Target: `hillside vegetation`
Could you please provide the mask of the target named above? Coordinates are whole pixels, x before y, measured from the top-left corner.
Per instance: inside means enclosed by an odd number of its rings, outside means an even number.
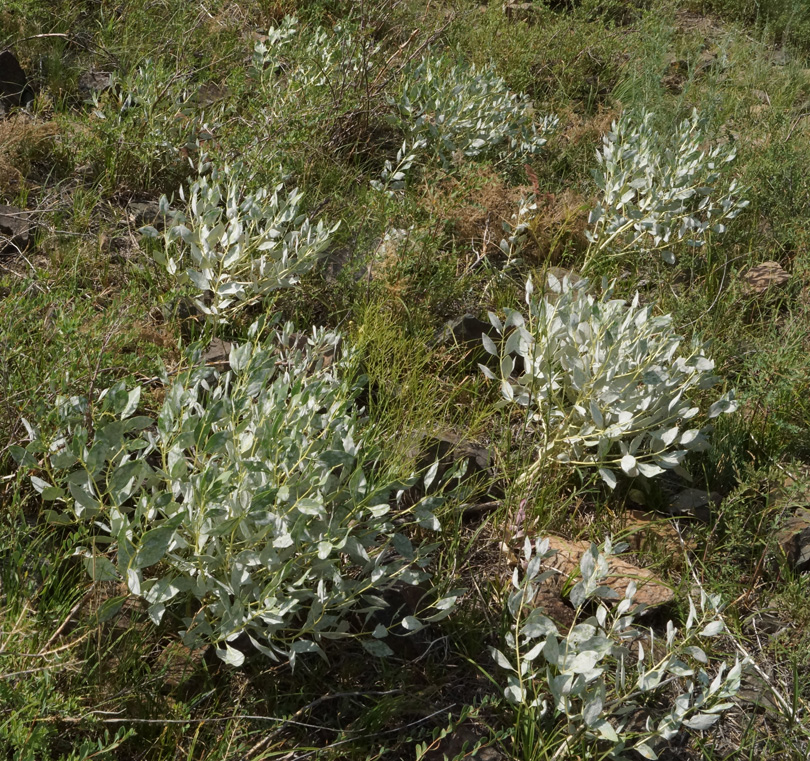
[[[22,761],[338,759],[681,759],[806,761],[810,751],[810,12],[803,0],[474,0],[258,0],[156,1],[4,0],[0,16],[0,757]]]

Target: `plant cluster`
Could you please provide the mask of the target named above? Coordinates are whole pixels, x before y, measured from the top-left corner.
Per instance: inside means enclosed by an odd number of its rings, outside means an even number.
[[[720,379],[713,374],[714,364],[696,339],[685,354],[678,354],[683,338],[674,332],[670,315],[654,316],[653,305],[641,306],[637,295],[631,304],[613,297],[613,288],[604,284],[600,298],[588,293],[586,280],[576,283],[548,274],[548,293],[538,296],[530,279],[526,285],[527,317],[516,310],[507,310],[505,320],[490,312],[490,320],[501,339],[499,347],[489,336],[482,336],[485,350],[499,359],[502,404],[516,404],[526,409],[526,426],[539,439],[538,458],[522,477],[531,479],[551,460],[575,467],[597,467],[603,480],[613,489],[617,483],[617,472],[650,478],[670,468],[683,473],[682,464],[688,452],[706,448],[708,429],[690,423],[701,411],[690,398],[690,392],[712,388]],[[718,398],[708,409],[708,418],[737,409],[731,393]],[[497,375],[481,364],[482,371],[493,381]]]
[[[254,47],[253,64],[264,86],[273,90],[272,102],[279,102],[279,92],[283,93],[280,99],[281,103],[296,103],[300,109],[301,99],[309,99],[324,91],[330,92],[335,88],[342,91],[346,87],[356,87],[357,82],[366,81],[373,73],[380,46],[356,34],[346,25],[337,24],[331,30],[321,27],[306,31],[301,29],[296,16],[285,16],[278,26],[269,28],[265,39],[257,42]],[[283,80],[283,87],[279,87],[278,77]]]
[[[527,537],[524,544],[524,576],[515,568],[506,608],[512,621],[505,640],[507,651],[490,648],[496,663],[508,672],[504,697],[519,708],[518,731],[524,723],[547,725],[546,737],[564,736],[552,758],[575,754],[579,758],[627,758],[622,754],[630,750],[655,760],[657,746],[673,738],[683,726],[697,731],[710,728],[731,706],[740,686],[743,664],[738,659],[730,670],[720,663],[713,678],[705,668],[710,661],[700,641],[722,634],[725,626],[718,615],[720,600],[701,591],[699,611],[689,596],[689,613],[682,632],[669,621],[663,641],[656,640],[653,630],[640,628],[635,621],[644,608],[634,604],[635,582],[629,582],[624,599],[614,606],[605,602],[619,596],[603,583],[610,572],[609,558],[627,548],[606,541],[601,549],[593,543],[580,562],[581,577],[573,586],[568,596],[576,611],[574,624],[566,634],[560,632],[556,624],[532,603],[541,585],[558,571],[542,569],[554,553],[547,539],[531,543]],[[661,701],[666,708],[657,708],[654,699],[670,691],[678,693],[674,700]],[[585,612],[595,606],[592,616]]]
[[[425,140],[427,151],[439,157],[445,169],[460,158],[488,155],[495,158],[511,160],[538,153],[546,143],[549,135],[557,125],[556,117],[544,116],[537,123],[534,109],[528,97],[512,92],[491,65],[482,69],[444,54],[440,57],[426,56],[405,72],[402,93],[390,102],[396,113],[394,121],[410,141]]]
[[[213,323],[226,321],[235,311],[296,283],[301,275],[311,269],[328,244],[339,224],[327,228],[322,220],[315,224],[299,210],[302,195],[297,188],[289,192],[281,181],[272,189],[262,188],[250,193],[245,190],[246,172],[241,164],[218,169],[201,160],[197,179],[192,183],[185,211],[171,209],[165,196],[160,199],[160,210],[171,220],[162,235],[152,225],[140,229],[148,237],[162,240],[163,246],[154,250],[153,255],[178,285],[190,285],[200,294],[194,304]],[[186,201],[185,192],[181,186],[180,199]]]
[[[690,118],[682,120],[671,139],[655,128],[652,113],[643,112],[639,120],[626,111],[604,137],[602,147],[597,153],[598,168],[594,173],[601,200],[590,214],[587,235],[591,243],[583,269],[604,252],[616,257],[635,250],[646,251],[660,250],[664,259],[671,264],[676,260],[671,247],[680,240],[695,248],[704,244],[710,232],[718,234],[725,232],[724,220],[734,219],[749,203],[741,198],[740,189],[734,179],[726,188],[722,187],[720,167],[733,161],[737,154],[733,145],[719,145],[706,149],[702,121],[695,109]]]
[[[75,521],[89,528],[90,544],[78,550],[95,581],[124,580],[130,593],[145,599],[152,622],[159,623],[170,606],[179,611],[186,645],[216,644],[218,657],[235,666],[242,665],[246,643],[273,659],[308,652],[323,654],[322,641],[366,634],[362,641],[371,654],[391,653],[383,640],[389,629],[372,615],[387,605],[380,595],[396,584],[416,585],[426,579],[429,547],[413,545],[405,530],[412,522],[432,531],[440,527],[434,511],[443,502],[440,491],[403,505],[403,495],[417,480],[394,478],[381,461],[373,429],[364,423],[354,402],[358,389],[349,382],[351,354],[331,363],[339,337],[318,329],[306,340],[288,325],[265,336],[261,321],[250,328],[248,341],[231,349],[229,370],[221,374],[206,366],[181,373],[169,386],[157,420],[135,414],[141,390],[117,384],[92,400],[74,397],[58,401],[63,428],[60,437],[46,442],[33,431],[31,444],[14,452],[21,464],[44,469],[48,479],[33,476],[32,483],[45,500],[62,506],[49,517],[60,523]],[[421,629],[425,620],[439,620],[452,610],[455,594],[424,605],[424,616],[407,615],[400,623],[407,633]],[[438,470],[435,465],[424,479],[430,487]]]
[[[102,92],[94,92],[92,96],[94,131],[106,142],[107,172],[131,172],[140,182],[147,183],[169,168],[177,166],[181,151],[196,151],[200,141],[209,140],[221,113],[201,112],[194,101],[193,92],[189,90],[188,79],[150,59],[146,59],[135,69],[119,78],[111,74],[109,87]]]

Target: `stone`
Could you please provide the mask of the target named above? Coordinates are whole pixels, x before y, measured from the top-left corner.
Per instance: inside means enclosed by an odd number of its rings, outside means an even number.
[[[127,207],[127,212],[130,222],[137,228],[148,226],[152,226],[160,232],[164,230],[166,222],[166,218],[160,211],[159,204],[154,201],[146,201],[144,202],[131,202]]]
[[[338,282],[342,272],[348,268],[351,268],[354,258],[354,249],[349,246],[344,246],[328,250],[323,258],[324,266],[324,277],[326,281],[331,284]],[[363,267],[359,267],[347,270],[352,273],[353,282],[357,282],[367,275],[367,270]]]
[[[489,322],[485,322],[470,314],[466,314],[448,322],[435,340],[435,345],[452,343],[468,349],[482,347],[482,336],[487,335],[494,339],[498,336],[495,329]]]
[[[203,361],[206,366],[210,366],[220,370],[227,369],[229,365],[229,358],[231,347],[230,343],[219,338],[214,338],[211,342],[203,355]]]
[[[492,357],[483,350],[482,335],[488,335],[497,345],[500,341],[500,337],[492,324],[479,319],[471,314],[466,314],[458,318],[447,322],[444,327],[433,340],[432,346],[451,345],[462,349],[468,353],[467,358],[487,364]],[[513,352],[514,365],[513,376],[518,378],[524,371],[524,361],[522,356]]]
[[[30,213],[17,207],[0,205],[0,253],[12,254],[25,250],[31,242],[31,228],[28,218]]]
[[[112,85],[112,76],[110,72],[94,71],[89,71],[81,74],[78,81],[78,91],[81,98],[86,101],[92,100],[94,95],[97,95],[109,89]]]
[[[810,571],[810,509],[800,507],[783,525],[777,532],[776,537],[779,546],[784,555],[798,572]]]
[[[528,22],[533,20],[537,13],[537,7],[531,2],[506,2],[502,7],[507,18],[513,21],[521,21]]]
[[[709,522],[711,515],[711,506],[718,503],[723,499],[718,492],[708,492],[704,490],[693,488],[686,488],[679,492],[670,499],[668,506],[669,512],[674,515],[688,515],[696,518],[704,522]]]
[[[766,261],[749,269],[742,277],[749,292],[759,295],[763,294],[772,289],[785,285],[790,280],[790,275],[777,262],[771,261]]]
[[[226,85],[220,85],[213,82],[206,82],[201,85],[190,100],[198,106],[204,108],[209,106],[230,96],[232,91]]]
[[[28,82],[24,71],[16,58],[9,50],[0,53],[0,113],[6,112],[13,108],[27,106],[33,99],[33,91]]]
[[[463,482],[473,484],[475,488],[471,494],[467,495],[468,499],[486,494],[492,478],[490,473],[491,459],[489,450],[450,431],[441,431],[434,433],[425,433],[417,434],[417,439],[409,452],[416,460],[417,472],[424,472],[438,459],[439,465],[432,488],[438,485],[448,470],[460,461],[466,460],[467,467]],[[418,485],[414,488],[414,497],[419,491],[422,485]]]
[[[634,580],[638,588],[634,599],[636,603],[652,607],[670,603],[674,598],[673,590],[661,579],[648,569],[637,567],[618,557],[612,557],[609,561],[609,574],[602,583],[612,589],[618,596],[618,600],[623,599],[629,582]],[[547,567],[555,569],[560,573],[560,590],[564,586],[567,580],[578,577],[580,562],[584,554],[591,547],[588,541],[571,541],[552,535],[549,539],[549,548],[558,553],[547,561]]]

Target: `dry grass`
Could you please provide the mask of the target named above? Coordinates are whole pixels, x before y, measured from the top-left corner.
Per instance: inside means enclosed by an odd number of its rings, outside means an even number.
[[[14,195],[22,189],[26,177],[33,162],[40,160],[48,153],[54,137],[60,131],[54,122],[39,122],[24,114],[16,114],[6,120],[0,122],[0,193],[9,196]]]

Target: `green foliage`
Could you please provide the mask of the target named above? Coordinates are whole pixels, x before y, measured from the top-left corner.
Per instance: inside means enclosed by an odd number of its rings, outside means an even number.
[[[527,537],[524,544],[525,575],[522,580],[515,568],[507,609],[512,622],[505,638],[507,653],[491,648],[493,658],[508,674],[504,697],[518,707],[518,721],[546,724],[546,735],[562,738],[558,748],[544,748],[544,752],[555,759],[576,748],[578,758],[627,758],[622,754],[632,750],[646,758],[657,759],[656,751],[682,729],[707,730],[730,708],[740,687],[743,664],[738,660],[726,674],[726,664],[721,662],[713,679],[704,667],[710,662],[701,641],[721,634],[725,627],[719,615],[719,599],[700,592],[700,612],[689,597],[689,614],[682,632],[668,621],[664,641],[657,640],[652,629],[643,630],[635,621],[644,608],[634,605],[635,582],[629,582],[625,597],[614,608],[604,601],[618,596],[612,589],[601,584],[609,574],[609,557],[625,548],[606,541],[601,548],[593,543],[580,562],[581,579],[570,589],[569,598],[576,611],[575,624],[563,635],[541,608],[531,606],[540,585],[558,571],[542,570],[544,562],[555,554],[547,540],[537,540],[534,547]],[[585,617],[588,605],[596,605],[594,614]],[[678,696],[672,699],[668,690],[676,687]]]
[[[490,319],[501,340],[500,350],[491,338],[484,336],[484,349],[500,359],[500,379],[503,404],[526,407],[526,426],[539,440],[537,460],[522,476],[531,480],[551,461],[598,468],[602,478],[612,489],[617,484],[616,470],[631,476],[653,477],[669,469],[680,470],[688,452],[706,448],[708,428],[683,425],[699,415],[699,409],[689,398],[689,392],[712,387],[719,379],[712,374],[714,362],[705,356],[702,345],[694,340],[686,356],[677,354],[683,339],[674,332],[670,315],[653,316],[653,306],[640,306],[638,295],[630,305],[613,297],[613,289],[606,286],[598,299],[587,292],[585,280],[575,284],[549,275],[549,294],[537,297],[530,279],[526,285],[527,316],[509,309],[503,322],[491,312]],[[708,410],[708,418],[737,409],[731,394],[720,397]],[[496,374],[482,365],[483,372],[494,380]],[[522,367],[515,373],[516,357],[521,358]]]
[[[97,173],[108,177],[110,182],[132,183],[134,188],[149,188],[156,184],[160,187],[175,180],[182,172],[181,149],[195,151],[198,141],[210,139],[219,114],[199,112],[194,101],[195,89],[188,75],[180,74],[157,61],[147,59],[124,76],[112,76],[110,88],[93,96],[93,130],[95,139],[80,147],[81,153],[88,151],[87,159],[94,165]]]
[[[161,200],[161,210],[172,219],[162,236],[150,225],[140,231],[151,238],[162,237],[163,249],[154,251],[155,258],[180,285],[190,285],[202,296],[194,302],[211,323],[227,322],[234,312],[283,288],[290,287],[315,264],[340,224],[327,229],[321,220],[315,226],[299,209],[302,194],[296,189],[287,192],[282,181],[271,189],[262,188],[254,192],[246,192],[247,173],[243,165],[225,166],[219,170],[202,161],[198,168],[198,177],[191,186],[186,211],[171,210],[165,195]],[[185,193],[181,187],[180,198],[185,201]]]
[[[703,149],[705,138],[698,112],[694,110],[691,117],[680,123],[672,139],[667,139],[653,125],[652,113],[643,113],[637,124],[632,115],[625,113],[604,137],[602,148],[597,153],[599,168],[594,174],[601,199],[590,215],[588,237],[591,244],[583,268],[585,272],[592,260],[604,255],[621,256],[629,252],[660,250],[665,260],[674,264],[675,258],[671,248],[678,240],[694,247],[701,246],[709,233],[721,234],[726,230],[723,221],[733,219],[749,202],[741,199],[735,180],[723,189],[718,188],[720,166],[734,160],[736,152],[733,146],[716,146],[708,150]]]
[[[0,252],[0,754],[26,761],[96,758],[166,761],[302,756],[368,758],[469,755],[481,745],[524,759],[603,756],[614,749],[602,717],[629,747],[701,712],[677,694],[708,695],[718,662],[750,647],[744,685],[774,697],[740,721],[646,743],[656,753],[717,759],[807,759],[807,691],[805,578],[775,552],[775,534],[807,491],[808,98],[810,79],[794,56],[807,40],[803,1],[536,0],[532,3],[316,0],[88,3],[9,0],[0,12],[0,46],[16,54],[38,94],[32,111],[6,118],[8,180],[0,203],[21,206],[34,227],[30,248]],[[647,468],[667,469],[645,487],[649,506],[665,508],[682,484],[680,467],[659,465],[653,453],[678,429],[662,456],[680,458],[684,432],[705,453],[687,461],[701,491],[713,493],[707,523],[674,521],[690,551],[682,557],[649,535],[639,558],[681,589],[690,569],[727,600],[727,631],[704,650],[710,664],[682,655],[693,676],[667,675],[644,693],[637,682],[701,626],[667,639],[659,616],[634,620],[645,652],[640,672],[636,643],[624,653],[625,689],[616,677],[623,645],[598,597],[582,602],[576,618],[616,645],[577,682],[573,662],[524,658],[553,631],[530,639],[528,601],[514,623],[509,676],[523,675],[526,701],[514,705],[477,677],[499,622],[500,535],[552,525],[569,536],[614,530],[625,521],[624,491],[594,488],[599,436],[614,428],[602,469],[617,478]],[[554,264],[581,271],[586,208],[606,204],[610,182],[615,239],[597,222],[587,268],[619,278],[612,297],[546,292],[547,316],[567,297],[571,331],[557,338],[556,393],[524,408],[474,371],[477,341],[443,320],[516,305],[528,275]],[[598,429],[588,401],[604,380],[588,330],[618,334],[626,318],[641,358],[626,374],[643,371],[643,341],[672,386],[627,382],[629,401],[713,373],[692,334],[710,340],[717,371],[739,392],[743,414],[720,417],[710,436],[701,414],[655,425],[631,455],[635,434],[616,422]],[[448,429],[462,441],[441,459],[440,471],[471,442],[488,450],[489,466],[471,488],[424,497],[410,475],[430,459],[419,443]],[[199,318],[163,308],[168,260],[177,268],[169,279],[208,312],[208,329],[236,343],[234,367],[198,368],[201,350],[181,351]],[[355,347],[345,364],[325,366],[334,346],[247,328],[271,304],[286,321],[340,328]],[[168,232],[185,225],[188,238],[144,240],[133,234],[144,207],[164,194],[177,201]],[[742,274],[765,259],[781,263],[791,281],[757,295],[745,291]],[[735,176],[752,204],[723,236],[713,230]],[[114,86],[88,101],[77,89],[87,71],[111,72]],[[283,233],[260,279],[256,243],[270,226]],[[675,409],[709,408],[720,393],[689,386]],[[328,234],[322,269],[307,255],[306,223],[317,249],[320,217]],[[254,657],[238,670],[224,667],[257,650],[249,637],[285,663]],[[218,170],[194,176],[177,194],[202,150]],[[557,628],[557,649],[581,653],[585,643]],[[415,629],[450,612],[456,585],[469,588],[455,616]],[[556,704],[553,679],[572,676],[571,691]],[[679,256],[674,268],[647,253],[657,245]],[[195,218],[189,186],[200,180],[197,203],[212,219]],[[517,371],[506,378],[515,399],[526,390]],[[53,136],[33,153],[26,130]],[[789,503],[776,496],[788,472],[794,482]],[[604,174],[595,186],[590,171],[598,147]],[[435,589],[401,583],[430,572]],[[135,727],[134,739],[104,732],[107,726]],[[391,659],[364,658],[363,642],[375,652],[395,651]],[[503,326],[498,359],[517,328]],[[518,481],[535,460],[542,479]],[[344,550],[356,538],[369,562]],[[297,653],[321,647],[330,662]],[[691,184],[711,192],[677,199]],[[10,445],[27,465],[14,473]],[[523,328],[541,323],[527,306]],[[292,545],[273,547],[286,526]],[[676,329],[684,338],[667,361]],[[594,696],[605,681],[601,717]],[[246,200],[265,210],[253,220]],[[622,402],[599,406],[603,418]]]
[[[753,24],[765,33],[765,37],[779,44],[785,44],[806,60],[810,52],[809,37],[810,27],[810,9],[803,0],[768,0],[761,2],[754,0],[700,0],[699,5],[703,11],[718,13],[729,19]]]
[[[305,343],[289,325],[263,339],[261,323],[251,326],[248,342],[231,349],[230,371],[221,375],[209,368],[187,371],[173,380],[157,420],[135,414],[141,390],[119,384],[101,393],[100,404],[76,397],[60,401],[65,434],[50,443],[37,439],[13,452],[22,465],[36,467],[39,454],[51,481],[33,475],[32,484],[44,500],[65,506],[48,514],[57,524],[76,520],[95,528],[94,545],[80,551],[94,581],[124,579],[130,592],[146,600],[153,623],[160,623],[168,607],[193,599],[192,613],[182,617],[186,645],[216,644],[218,657],[239,667],[246,655],[231,644],[240,634],[271,659],[316,651],[323,656],[322,641],[365,634],[364,645],[372,655],[389,655],[386,626],[372,623],[371,614],[387,605],[379,595],[397,582],[413,585],[427,579],[428,548],[413,544],[402,528],[411,521],[430,531],[440,528],[434,512],[443,499],[437,492],[404,506],[401,498],[416,479],[395,479],[380,462],[372,428],[364,424],[352,403],[357,392],[348,376],[351,355],[336,363],[325,360],[337,350],[338,337],[318,330]],[[421,621],[411,614],[401,623],[409,633],[451,612],[454,594],[434,602]],[[427,489],[435,478],[436,465],[423,478]]]
[[[397,113],[396,123],[412,142],[424,141],[426,150],[438,156],[444,168],[463,159],[488,155],[492,157],[514,161],[538,153],[557,124],[555,116],[545,116],[536,123],[532,105],[527,96],[513,93],[491,65],[480,68],[445,55],[440,57],[427,56],[405,72],[402,94],[391,102]]]
[[[331,30],[320,26],[301,29],[296,16],[286,16],[278,26],[268,28],[266,40],[257,42],[254,47],[253,64],[261,80],[271,106],[281,107],[294,102],[299,109],[303,100],[313,105],[324,98],[333,100],[336,94],[347,95],[347,89],[353,89],[357,82],[367,82],[374,72],[381,46],[357,34],[350,25],[335,25]],[[280,93],[276,79],[283,76],[285,87]]]

